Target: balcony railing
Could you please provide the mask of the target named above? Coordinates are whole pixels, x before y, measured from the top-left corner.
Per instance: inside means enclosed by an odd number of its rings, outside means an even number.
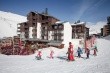
[[[61,33],[52,33],[52,36],[63,36],[65,34]]]

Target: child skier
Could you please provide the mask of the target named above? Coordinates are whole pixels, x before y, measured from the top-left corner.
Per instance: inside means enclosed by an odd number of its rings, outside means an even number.
[[[93,55],[96,56],[97,56],[97,52],[96,54],[97,50],[97,46],[94,47],[94,51]]]
[[[54,51],[52,49],[50,53],[50,58],[53,59],[54,57],[53,58]]]
[[[80,47],[79,46],[77,51],[78,55],[79,59],[81,56],[82,51]]]
[[[37,58],[36,56],[37,60],[43,59],[40,57],[42,56],[41,53],[42,55],[41,51],[38,51]]]

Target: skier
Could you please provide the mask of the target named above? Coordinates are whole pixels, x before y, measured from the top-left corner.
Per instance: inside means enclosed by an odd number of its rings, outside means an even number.
[[[68,52],[68,60],[70,61],[74,61],[75,59],[74,60],[73,50],[73,46],[71,42],[69,42],[69,46],[68,50],[67,54]]]
[[[79,59],[81,56],[82,51],[80,47],[79,46],[77,51],[78,55]]]
[[[41,60],[42,58],[41,59],[42,54],[41,56],[42,52],[40,51],[38,51],[37,57],[36,55],[37,60]]]
[[[96,54],[97,50],[97,46],[94,47],[94,51],[93,55],[96,56],[97,56],[97,52]]]
[[[90,54],[90,51],[87,47],[86,51],[86,55],[87,55],[86,59],[88,59]]]
[[[52,49],[50,53],[50,58],[53,59],[54,57],[53,58],[54,51]]]

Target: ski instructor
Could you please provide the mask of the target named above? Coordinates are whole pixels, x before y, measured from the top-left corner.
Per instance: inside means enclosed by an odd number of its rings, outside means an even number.
[[[74,58],[73,51],[74,53],[73,48],[73,46],[71,42],[69,42],[69,46],[67,54],[68,54],[68,60],[70,61],[74,61],[75,59]]]

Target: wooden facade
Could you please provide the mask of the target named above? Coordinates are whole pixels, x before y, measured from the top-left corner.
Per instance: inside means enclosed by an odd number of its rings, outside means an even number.
[[[20,38],[20,34],[24,34],[25,39],[26,38],[29,38],[29,24],[28,26],[27,22],[22,22],[24,23],[19,23],[17,26],[17,31],[19,32],[18,35]]]
[[[46,39],[44,38],[45,36],[48,41],[48,34],[49,26],[53,24],[55,24],[55,22],[60,21],[58,19],[54,17],[47,14],[47,10],[45,13],[31,12],[27,15],[27,22],[24,22],[17,25],[21,25],[18,27],[18,32],[21,32],[19,33],[24,32],[25,38],[29,38],[29,27],[33,27],[35,29],[32,30],[33,34],[32,33],[33,38],[36,37],[37,37],[37,31],[38,31],[37,27],[38,23],[40,23],[42,28],[41,27],[41,31],[42,35],[41,34],[42,39]],[[19,34],[18,34],[19,36],[21,35]]]
[[[78,24],[76,25],[72,25],[72,38],[76,38],[81,39],[79,38],[84,38],[86,34],[86,37],[90,36],[89,35],[89,28],[88,28],[83,24]]]
[[[52,35],[55,41],[63,41],[64,32],[63,34],[64,27],[63,24],[59,23],[61,24],[55,24],[50,27],[52,27],[52,31],[53,31]]]
[[[110,35],[110,24],[109,26],[108,24],[104,26],[103,29],[103,36],[105,36]]]
[[[108,17],[107,18],[107,24],[102,27],[104,28],[101,28],[101,34],[102,36],[106,36],[110,35],[110,16]]]

